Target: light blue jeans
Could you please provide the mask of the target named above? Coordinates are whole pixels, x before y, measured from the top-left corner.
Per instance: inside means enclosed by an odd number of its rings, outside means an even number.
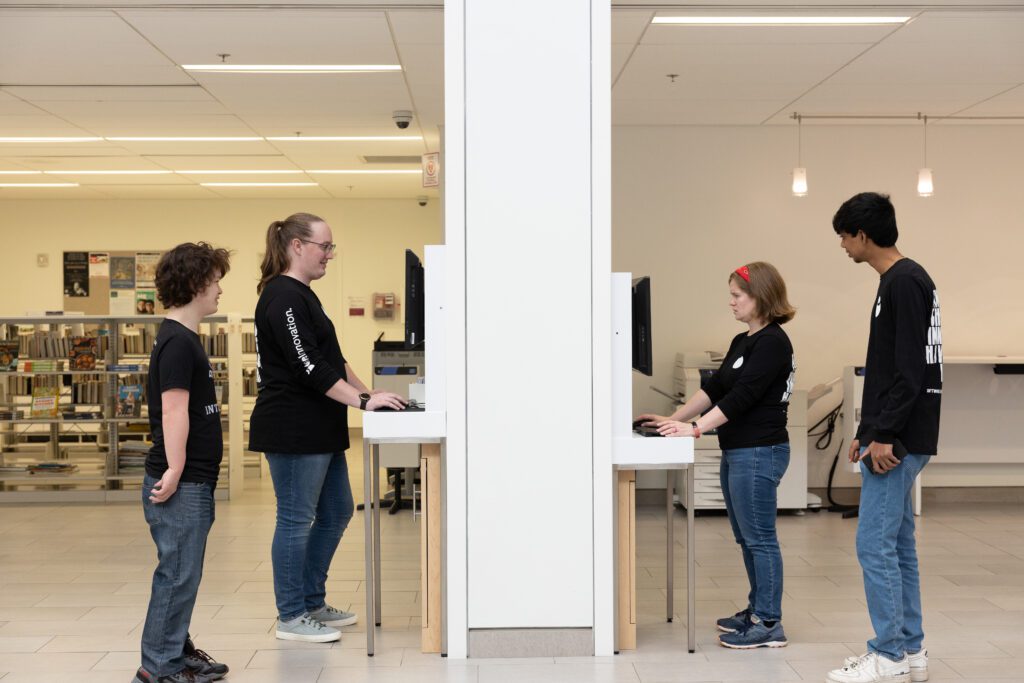
[[[789,465],[790,455],[789,442],[777,445],[724,450],[720,476],[729,519],[736,542],[740,545],[749,582],[748,608],[761,620],[781,620],[781,603],[783,588],[783,563],[776,531],[777,503],[777,488]]]
[[[862,568],[868,609],[875,635],[867,644],[868,649],[894,661],[900,661],[906,653],[921,651],[924,636],[923,631],[919,571],[914,532],[915,522],[910,492],[916,478],[932,456],[908,454],[896,468],[884,474],[876,474],[868,469],[869,458],[861,461],[862,480],[856,550]]]
[[[275,595],[280,621],[290,621],[307,612],[315,611],[325,606],[326,582],[330,565],[341,538],[354,512],[354,504],[345,453],[339,452],[322,454],[266,454],[277,500],[277,518],[271,553]]]

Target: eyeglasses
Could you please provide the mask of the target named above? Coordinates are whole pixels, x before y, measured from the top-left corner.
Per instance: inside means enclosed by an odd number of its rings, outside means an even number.
[[[337,244],[328,242],[324,243],[320,243],[308,240],[297,238],[301,242],[318,245],[326,254],[331,254],[337,249]]]

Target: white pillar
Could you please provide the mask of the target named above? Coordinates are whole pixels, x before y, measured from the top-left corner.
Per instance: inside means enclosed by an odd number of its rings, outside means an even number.
[[[448,507],[448,656],[529,654],[538,642],[558,653],[610,652],[612,612],[610,417],[610,78],[610,4],[593,0],[525,0],[513,5],[477,0],[446,1],[445,229],[448,258],[448,442],[446,452]]]

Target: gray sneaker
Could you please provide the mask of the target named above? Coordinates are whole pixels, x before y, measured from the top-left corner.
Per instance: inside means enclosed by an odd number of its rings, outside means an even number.
[[[310,612],[310,617],[324,624],[336,627],[349,626],[357,623],[358,618],[355,613],[343,611],[327,605],[318,610]]]
[[[296,619],[289,622],[278,621],[276,632],[276,639],[318,643],[334,642],[340,640],[341,632],[314,619],[307,613]]]
[[[927,649],[923,649],[915,653],[908,653],[911,680],[915,683],[920,683],[929,680],[928,661],[928,653]],[[859,657],[853,656],[849,657],[845,660],[844,665],[848,666],[865,655]]]

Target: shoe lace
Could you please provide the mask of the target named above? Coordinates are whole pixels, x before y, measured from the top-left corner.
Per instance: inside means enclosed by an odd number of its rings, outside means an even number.
[[[848,664],[845,668],[850,670],[854,670],[866,665],[869,661],[871,659],[875,656],[874,653],[868,652],[858,657],[853,661]]]
[[[303,617],[304,622],[311,627],[319,630],[323,630],[327,628],[325,624],[318,620],[308,615]]]
[[[216,662],[214,660],[210,655],[204,651],[195,647],[190,655],[207,663],[212,664]]]

